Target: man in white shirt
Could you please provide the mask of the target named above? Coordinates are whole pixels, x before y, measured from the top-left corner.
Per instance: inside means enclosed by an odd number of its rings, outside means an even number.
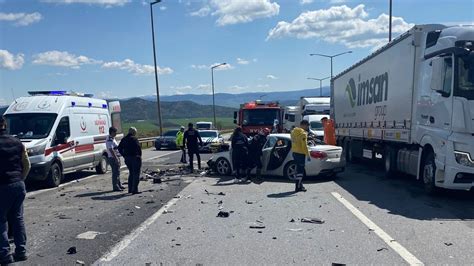
[[[122,185],[120,181],[120,170],[121,162],[119,157],[118,146],[117,141],[116,143],[115,137],[117,133],[117,129],[114,127],[110,127],[109,130],[109,135],[107,138],[106,142],[106,146],[108,158],[108,162],[111,168],[112,172],[112,179],[113,191],[123,191],[124,187]]]

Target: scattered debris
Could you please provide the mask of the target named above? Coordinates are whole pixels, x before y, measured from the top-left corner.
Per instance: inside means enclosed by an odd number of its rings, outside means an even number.
[[[443,243],[447,246],[452,246],[453,244],[454,243],[447,242]]]
[[[67,194],[63,193],[59,195],[61,196],[61,197],[66,195]]]
[[[333,263],[330,265],[335,266],[346,266],[346,264],[338,263]]]
[[[64,214],[58,214],[60,215],[56,216],[56,218],[61,219],[72,219],[72,218],[67,216]]]
[[[298,228],[292,229],[290,228],[286,230],[294,232],[300,232],[304,230],[300,228]]]
[[[142,207],[138,206],[135,206],[136,209],[140,209]]]
[[[336,230],[335,229],[331,229],[328,231],[332,232]]]
[[[217,195],[223,196],[227,195],[223,192],[219,192]]]
[[[145,204],[152,204],[156,202],[153,200],[148,200],[150,201],[146,201]]]
[[[85,262],[80,260],[76,260],[76,265],[85,265]]]
[[[106,234],[104,233],[93,231],[88,231],[83,233],[82,233],[76,236],[77,239],[82,239],[91,240],[95,239],[95,237],[101,234]]]
[[[376,250],[379,252],[385,250],[389,250],[387,248],[384,247]]]
[[[174,198],[178,199],[182,198],[182,196],[178,194],[179,195],[174,196]]]
[[[167,221],[166,224],[171,224],[175,222],[171,220],[172,221]]]
[[[262,233],[262,231],[257,231],[258,233]]]
[[[209,197],[210,194],[207,190],[206,188],[205,191]]]
[[[70,254],[76,254],[77,252],[77,248],[74,246],[70,247],[67,251],[67,255],[68,254],[72,255]]]
[[[301,222],[306,223],[322,224],[326,222],[325,221],[321,219],[317,218],[309,218],[305,217],[307,218],[303,218],[302,217]]]
[[[32,196],[33,197],[29,197],[27,198],[32,200],[36,198]]]
[[[217,217],[225,218],[229,217],[230,214],[228,213],[230,212],[220,211],[219,212],[217,215]]]
[[[224,201],[220,200],[218,202],[219,205],[223,204],[223,202]]]
[[[163,214],[171,213],[175,212],[172,210],[164,209]]]
[[[272,237],[272,239],[276,240],[278,238],[276,237]]]
[[[181,230],[181,227],[177,227],[177,230]]]
[[[206,204],[208,202],[201,201],[201,204]]]
[[[295,221],[296,220],[292,219],[288,222],[294,223]]]
[[[252,224],[249,226],[249,228],[254,229],[262,229],[266,228],[265,225],[256,223]]]
[[[252,201],[245,200],[246,205],[247,204],[252,204],[256,202]]]

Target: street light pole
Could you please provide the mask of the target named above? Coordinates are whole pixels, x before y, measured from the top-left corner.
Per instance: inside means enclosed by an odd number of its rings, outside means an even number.
[[[161,106],[159,90],[158,74],[157,67],[156,53],[155,44],[154,28],[153,13],[153,5],[158,3],[162,1],[160,0],[156,0],[155,2],[151,2],[150,5],[151,22],[152,34],[153,51],[154,65],[155,80],[157,97],[158,119],[160,131],[160,137],[163,133],[162,117],[161,110]]]
[[[228,63],[223,63],[219,64],[216,65],[212,66],[211,67],[211,81],[212,91],[213,109],[213,113],[214,127],[217,127],[216,118],[215,101],[214,81],[214,77],[213,73],[214,69],[227,64]]]
[[[312,80],[316,80],[320,82],[320,98],[322,95],[322,81],[330,78],[331,77],[321,78],[313,78],[309,77],[306,79]]]
[[[389,0],[389,42],[391,42],[392,38],[392,0]]]
[[[320,54],[314,53],[310,54],[310,56],[320,56],[330,58],[331,66],[331,76],[329,77],[333,78],[333,58],[344,54],[352,53],[352,51],[348,51],[346,52],[345,52],[333,55]]]

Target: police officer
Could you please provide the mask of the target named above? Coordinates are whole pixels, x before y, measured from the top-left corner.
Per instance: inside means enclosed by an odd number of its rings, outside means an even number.
[[[251,170],[256,167],[256,176],[257,178],[261,178],[261,170],[262,166],[261,157],[263,155],[262,151],[263,147],[265,144],[267,139],[267,135],[270,133],[270,129],[264,128],[266,129],[261,130],[258,134],[254,136],[249,144],[249,148],[248,155],[249,161],[250,161],[248,170],[248,177]]]
[[[27,260],[26,249],[26,233],[23,216],[23,204],[26,194],[24,180],[28,174],[30,168],[30,164],[26,150],[20,140],[6,134],[6,120],[0,116],[0,211],[0,264],[8,264],[17,261],[23,261]],[[10,244],[7,236],[8,226],[12,226],[15,249],[14,255],[10,254]]]
[[[193,128],[193,123],[189,123],[188,126],[188,130],[185,131],[184,136],[184,144],[188,149],[189,159],[189,163],[190,171],[192,172],[194,171],[193,166],[194,153],[196,155],[198,162],[198,169],[201,169],[201,160],[199,150],[199,145],[202,146],[203,144],[202,140],[198,131]]]
[[[180,162],[186,164],[186,153],[184,145],[184,130],[185,130],[184,126],[181,126],[180,130],[177,132],[176,137],[176,145],[181,149],[182,153],[181,159]]]

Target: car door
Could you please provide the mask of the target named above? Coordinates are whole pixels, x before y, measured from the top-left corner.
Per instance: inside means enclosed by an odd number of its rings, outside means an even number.
[[[267,168],[270,158],[271,153],[277,141],[277,138],[273,136],[269,136],[265,144],[262,149],[262,173],[265,174],[266,174],[267,170]]]
[[[69,116],[63,116],[60,120],[56,129],[52,146],[55,146],[55,152],[59,153],[62,160],[63,166],[66,171],[71,168],[75,166],[75,159],[74,161],[75,154],[74,143],[71,139],[71,133]]]
[[[286,160],[290,152],[291,148],[291,142],[289,139],[285,138],[277,138],[276,142],[271,152],[270,153],[268,163],[266,167],[267,173],[267,174],[274,175],[278,175],[282,173],[281,168]]]

